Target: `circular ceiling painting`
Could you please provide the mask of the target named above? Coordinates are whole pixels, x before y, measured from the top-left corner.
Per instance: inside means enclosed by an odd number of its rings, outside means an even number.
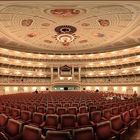
[[[78,1],[73,4],[73,2],[54,2],[49,2],[31,2],[27,3],[21,2],[0,2],[0,43],[1,47],[19,50],[23,51],[43,53],[68,54],[75,53],[102,52],[110,50],[116,50],[122,48],[130,47],[135,44],[139,44],[139,39],[133,38],[132,33],[134,30],[139,28],[140,14],[139,16],[140,8],[140,2],[126,2],[108,2],[104,3],[100,2],[78,2]],[[137,37],[140,38],[140,36]]]

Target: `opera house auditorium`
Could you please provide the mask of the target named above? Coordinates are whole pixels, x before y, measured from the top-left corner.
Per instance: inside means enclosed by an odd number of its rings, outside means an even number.
[[[17,1],[0,1],[0,140],[140,140],[140,1],[79,1],[75,0],[55,1],[25,1],[19,0]]]

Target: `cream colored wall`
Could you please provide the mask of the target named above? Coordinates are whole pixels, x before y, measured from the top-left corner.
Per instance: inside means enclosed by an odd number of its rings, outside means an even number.
[[[45,91],[47,87],[49,89],[51,88],[48,86],[0,86],[0,95],[3,95],[16,93],[29,92],[33,92],[37,89],[39,91]]]
[[[101,91],[107,91],[111,92],[129,94],[133,94],[135,90],[140,96],[140,86],[81,86],[80,88],[82,91],[84,87],[87,90],[92,90],[96,91],[94,90],[99,89]],[[47,87],[50,91],[52,89],[51,86],[33,86],[35,85],[31,86],[33,85],[27,86],[12,86],[8,85],[10,86],[0,86],[0,95],[3,95],[15,93],[29,92],[33,92],[37,89],[39,91],[45,91]]]
[[[140,96],[140,86],[84,86],[82,87],[81,88],[81,89],[85,88],[87,90],[92,90],[96,91],[94,90],[99,89],[101,91],[106,91],[118,93],[122,93],[127,94],[125,93],[129,94],[133,94],[135,90]]]

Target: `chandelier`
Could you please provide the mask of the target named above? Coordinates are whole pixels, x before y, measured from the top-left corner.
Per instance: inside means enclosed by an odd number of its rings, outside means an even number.
[[[74,31],[75,33],[77,29],[75,27],[68,25],[60,25],[62,26],[57,26],[55,29],[56,33],[57,31],[56,40],[59,41],[61,43],[62,43],[63,46],[68,46],[75,38],[76,40],[76,37],[74,33]]]

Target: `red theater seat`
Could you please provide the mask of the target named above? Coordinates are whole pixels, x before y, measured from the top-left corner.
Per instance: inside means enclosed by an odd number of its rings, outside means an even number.
[[[66,103],[62,106],[67,108],[70,107],[70,104],[68,103]]]
[[[52,103],[48,103],[48,107],[54,107],[54,104]]]
[[[23,104],[22,104],[20,108],[22,110],[27,110],[28,109],[27,105]]]
[[[97,111],[97,106],[89,106],[89,112]]]
[[[79,107],[79,113],[87,113],[88,111],[88,107],[84,106],[80,106],[82,107]]]
[[[22,110],[21,113],[20,118],[18,120],[22,121],[24,124],[27,124],[31,122],[31,112],[30,111]]]
[[[22,127],[22,123],[18,121],[13,119],[9,119],[7,124],[3,132],[2,130],[2,132],[8,139],[9,140],[19,140],[21,135]]]
[[[42,106],[38,106],[37,108],[37,112],[42,113],[46,113],[46,108]]]
[[[55,107],[48,107],[47,110],[47,114],[55,114]]]
[[[140,115],[140,106],[137,106],[136,108],[138,115],[139,117]]]
[[[116,136],[117,134],[112,130],[111,126],[111,122],[110,121],[106,121],[104,122],[98,123],[96,127],[96,140],[117,140]]]
[[[66,114],[67,110],[66,108],[62,107],[58,107],[57,110],[57,114],[59,115]]]
[[[15,103],[13,108],[20,109],[20,104],[17,103],[16,105]]]
[[[36,112],[36,106],[31,106],[33,105],[29,106],[28,107],[28,111],[33,112],[31,113]]]
[[[101,110],[101,112],[104,108],[104,105],[98,105],[97,108],[97,110]],[[102,102],[102,104],[103,104],[103,103]]]
[[[63,114],[65,115],[61,115],[61,128],[59,129],[66,130],[70,130],[70,131],[75,128],[77,127],[76,119],[76,115],[70,114]]]
[[[46,119],[42,125],[41,128],[45,130],[43,131],[52,130],[57,130],[58,129],[59,117],[58,115],[54,114],[48,114],[47,116],[46,114]]]
[[[95,125],[98,123],[105,121],[105,120],[106,119],[102,118],[101,113],[101,111],[93,111],[95,112],[91,112],[91,120],[94,124]]]
[[[14,119],[19,119],[20,117],[20,109],[12,108],[11,111],[11,117]]]
[[[138,126],[140,125],[140,115],[138,115],[136,108],[134,108],[130,110],[130,115],[132,120],[137,120]]]
[[[128,128],[128,127],[125,126],[122,120],[120,115],[112,117],[110,121],[111,121],[111,125],[113,130],[115,130],[117,135],[119,139],[120,140],[126,140],[126,136]]]
[[[119,110],[121,114],[122,113],[126,111],[126,106],[124,104],[123,106],[119,106]]]
[[[109,139],[126,140],[125,136],[127,132],[127,127],[129,132],[133,131],[136,127],[137,121],[139,125],[140,117],[140,102],[139,98],[126,99],[122,100],[118,98],[111,100],[106,100],[106,96],[107,97],[118,95],[113,93],[101,93],[97,94],[92,91],[78,91],[80,92],[69,91],[69,93],[65,92],[48,92],[50,91],[37,94],[28,93],[24,94],[12,94],[8,95],[0,96],[0,140],[13,137],[17,140],[19,134],[21,140],[25,139],[26,140],[39,140],[42,138],[41,133],[45,136],[49,131],[52,135],[46,136],[46,140],[65,140],[69,139],[74,140],[95,140],[94,133],[96,136],[97,140],[111,140]],[[29,126],[28,130],[24,133],[15,131],[18,130],[18,125],[12,125],[12,129],[8,127],[8,121],[10,117],[14,118],[23,126],[28,124]],[[62,132],[70,132],[71,136]]]
[[[119,115],[120,114],[119,109],[118,107],[114,107],[110,109],[112,110],[112,114],[112,115],[116,116],[114,115]]]
[[[130,129],[128,130],[133,130],[136,126],[137,125],[137,121],[136,120],[132,120],[131,116],[130,115],[129,111],[125,111],[127,112],[122,113],[122,117],[124,124]]]
[[[36,112],[34,112],[32,116],[32,118],[30,124],[36,126],[37,127],[41,127],[44,122],[44,116],[45,118],[44,114]]]
[[[60,107],[61,109],[62,105],[61,103],[56,103],[55,105],[56,109],[58,107]]]
[[[83,114],[78,114],[77,117],[77,121],[79,129],[81,127],[85,127],[92,126],[92,123],[89,118],[89,113],[81,113]]]
[[[6,112],[5,111],[5,106],[4,105],[0,105],[0,113]]]
[[[103,119],[110,120],[111,116],[112,118],[111,109],[106,109],[102,111],[102,116],[105,118]]]
[[[73,132],[73,140],[95,140],[95,135],[92,127],[86,127],[84,128],[74,129]]]
[[[5,128],[6,125],[8,120],[8,116],[7,116],[4,114],[0,114],[0,131]]]
[[[79,104],[78,103],[74,103],[73,102],[72,107],[76,107],[79,108]]]
[[[77,113],[77,107],[68,107],[68,112],[67,110],[68,114],[72,114],[76,115]]]
[[[31,126],[27,125],[25,125],[23,129],[23,131],[22,135],[19,140],[45,140],[45,136],[44,138],[41,134],[41,129]]]
[[[50,131],[50,130],[46,132],[46,140],[71,140],[71,137],[70,132],[54,131]]]
[[[5,112],[4,113],[9,116],[11,116],[12,111],[11,113],[11,107],[6,106],[8,107],[5,108]]]

